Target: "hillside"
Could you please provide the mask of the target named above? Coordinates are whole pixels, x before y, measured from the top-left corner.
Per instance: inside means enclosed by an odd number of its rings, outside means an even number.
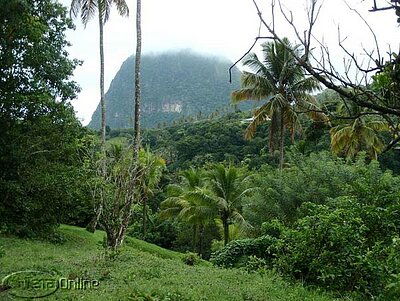
[[[141,122],[144,127],[153,127],[159,124],[169,124],[174,120],[185,116],[208,115],[216,111],[227,111],[231,110],[229,103],[230,93],[239,87],[239,73],[237,69],[233,69],[233,80],[231,85],[229,81],[229,76],[228,72],[231,62],[220,58],[203,56],[187,51],[182,51],[152,55],[143,55],[142,60],[142,105],[141,110],[142,118]],[[110,87],[105,96],[107,109],[107,125],[113,128],[128,128],[132,126],[134,91],[134,57],[132,56],[125,61],[111,83]],[[89,127],[97,129],[100,127],[100,106],[98,106],[92,117]],[[241,108],[251,108],[251,104],[243,104]]]
[[[283,301],[288,300],[295,301],[316,300],[326,301],[334,299],[320,293],[309,291],[299,286],[289,285],[279,278],[268,272],[264,274],[250,273],[235,269],[222,269],[203,264],[192,266],[185,265],[181,259],[186,255],[166,250],[136,239],[128,238],[126,245],[118,256],[114,259],[105,257],[100,243],[104,234],[99,230],[93,235],[80,228],[69,226],[61,226],[61,232],[67,240],[62,244],[55,245],[49,243],[32,241],[0,236],[0,245],[5,249],[5,255],[0,258],[0,279],[13,272],[25,270],[45,271],[57,278],[72,281],[77,279],[96,280],[98,285],[85,289],[74,287],[65,288],[61,287],[53,294],[47,296],[45,300],[177,300],[258,300]],[[0,300],[15,300],[10,296],[10,292],[18,292],[10,288],[0,287]],[[32,293],[32,291],[19,290],[18,293]]]

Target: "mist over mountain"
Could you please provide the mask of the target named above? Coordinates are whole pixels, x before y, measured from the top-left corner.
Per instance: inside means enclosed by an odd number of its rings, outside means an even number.
[[[159,124],[169,124],[173,121],[188,116],[206,116],[216,111],[225,112],[232,110],[229,100],[231,92],[239,87],[240,71],[234,67],[233,72],[232,83],[229,83],[229,75],[228,70],[232,63],[225,59],[197,54],[190,51],[178,51],[159,54],[143,55],[142,60],[142,89],[141,122],[143,127],[153,127]],[[130,56],[123,64],[112,81],[109,89],[106,94],[107,125],[113,128],[128,128],[133,126],[134,86],[134,56]],[[89,127],[99,129],[101,122],[100,103],[92,116]],[[240,105],[240,109],[247,109],[253,106],[249,103]]]

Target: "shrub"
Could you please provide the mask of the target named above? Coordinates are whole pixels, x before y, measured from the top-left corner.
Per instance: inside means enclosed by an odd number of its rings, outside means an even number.
[[[182,259],[182,260],[186,265],[193,266],[199,263],[201,259],[200,258],[196,253],[188,252],[187,252]]]
[[[398,207],[393,205],[385,208],[379,207],[372,204],[366,205],[353,198],[344,197],[333,200],[329,205],[304,204],[300,210],[303,217],[296,222],[293,228],[287,228],[282,234],[276,247],[278,251],[273,265],[278,271],[293,278],[302,280],[309,284],[317,285],[333,291],[343,292],[347,291],[356,295],[365,296],[372,298],[381,297],[386,301],[387,296],[397,294],[394,284],[399,283],[397,277],[400,273],[400,257],[398,237],[399,229],[396,214]]]
[[[222,249],[212,254],[211,260],[215,265],[227,267],[233,267],[238,265],[243,257],[251,256],[255,256],[262,259],[266,259],[266,264],[271,264],[274,257],[277,239],[273,237],[266,235],[258,238],[252,239],[245,239],[232,241],[229,243]]]

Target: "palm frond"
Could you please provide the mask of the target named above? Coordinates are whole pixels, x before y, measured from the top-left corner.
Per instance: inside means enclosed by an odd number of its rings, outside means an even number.
[[[82,1],[84,0],[72,0],[70,10],[70,17],[72,18],[76,18],[78,15],[80,11],[82,6]]]
[[[80,9],[81,15],[80,14],[82,22],[84,25],[86,27],[89,21],[92,17],[96,15],[96,13],[98,10],[98,1],[94,0],[82,0],[80,1],[82,5]]]
[[[308,93],[318,91],[322,89],[322,88],[320,84],[315,78],[311,77],[307,77],[293,83],[292,91],[299,91],[304,93],[304,92]]]
[[[239,226],[240,228],[245,230],[249,230],[253,228],[250,223],[248,223],[245,219],[239,212],[235,210],[235,211],[232,212],[231,216],[231,220],[234,224]]]
[[[253,138],[259,125],[269,120],[271,120],[272,114],[271,105],[272,105],[270,101],[268,101],[259,108],[254,111],[253,114],[253,118],[249,125],[248,126],[245,131],[245,140],[249,140]]]
[[[183,189],[180,185],[176,184],[171,184],[166,187],[167,196],[171,197],[175,197],[179,196],[183,194]]]
[[[129,15],[129,8],[125,0],[107,0],[109,1],[116,5],[117,10],[119,15],[123,17],[128,17]],[[109,6],[111,6],[110,4]]]
[[[262,76],[264,76],[268,71],[264,64],[260,61],[256,53],[249,53],[245,58],[243,62],[243,66],[245,67],[249,67],[251,71],[256,74]]]

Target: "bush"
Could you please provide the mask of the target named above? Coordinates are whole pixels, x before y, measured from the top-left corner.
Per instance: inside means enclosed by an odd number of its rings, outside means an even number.
[[[222,249],[212,254],[211,261],[216,265],[226,267],[231,267],[238,266],[242,259],[251,256],[255,256],[262,259],[266,259],[266,264],[271,264],[276,252],[275,247],[277,242],[276,238],[267,235],[258,238],[252,239],[248,239],[236,240],[229,243]]]
[[[387,297],[397,294],[394,283],[400,283],[396,277],[400,274],[400,257],[398,235],[400,229],[396,214],[399,210],[399,206],[394,204],[385,208],[379,207],[372,204],[366,205],[353,198],[344,197],[333,200],[329,205],[319,205],[307,203],[302,206],[301,212],[304,216],[296,222],[293,228],[287,228],[282,234],[276,247],[278,251],[273,265],[278,271],[293,278],[302,280],[309,284],[317,285],[338,292],[350,292],[356,295],[373,298],[380,297],[384,300],[395,300]]]
[[[247,268],[257,270],[260,260],[265,260],[265,265],[293,279],[300,280],[307,284],[321,287],[341,294],[346,293],[355,297],[379,300],[400,300],[400,188],[400,178],[393,176],[391,172],[382,172],[376,160],[367,165],[361,158],[353,164],[339,163],[337,175],[346,170],[350,172],[347,181],[338,193],[343,195],[335,198],[327,197],[318,203],[315,198],[310,202],[300,202],[295,214],[297,218],[292,221],[281,222],[277,220],[261,223],[260,232],[264,235],[259,238],[233,241],[221,250],[213,254],[212,260],[214,264],[227,267],[240,266],[241,264]],[[282,187],[289,189],[290,185],[282,174]],[[315,184],[312,189],[307,188],[301,192],[306,196],[318,185]],[[282,201],[286,197],[282,191]],[[263,189],[272,189],[266,185]],[[328,195],[334,192],[332,187]]]
[[[187,252],[182,259],[182,260],[186,265],[193,266],[199,263],[201,259],[200,258],[196,253],[188,252]]]

